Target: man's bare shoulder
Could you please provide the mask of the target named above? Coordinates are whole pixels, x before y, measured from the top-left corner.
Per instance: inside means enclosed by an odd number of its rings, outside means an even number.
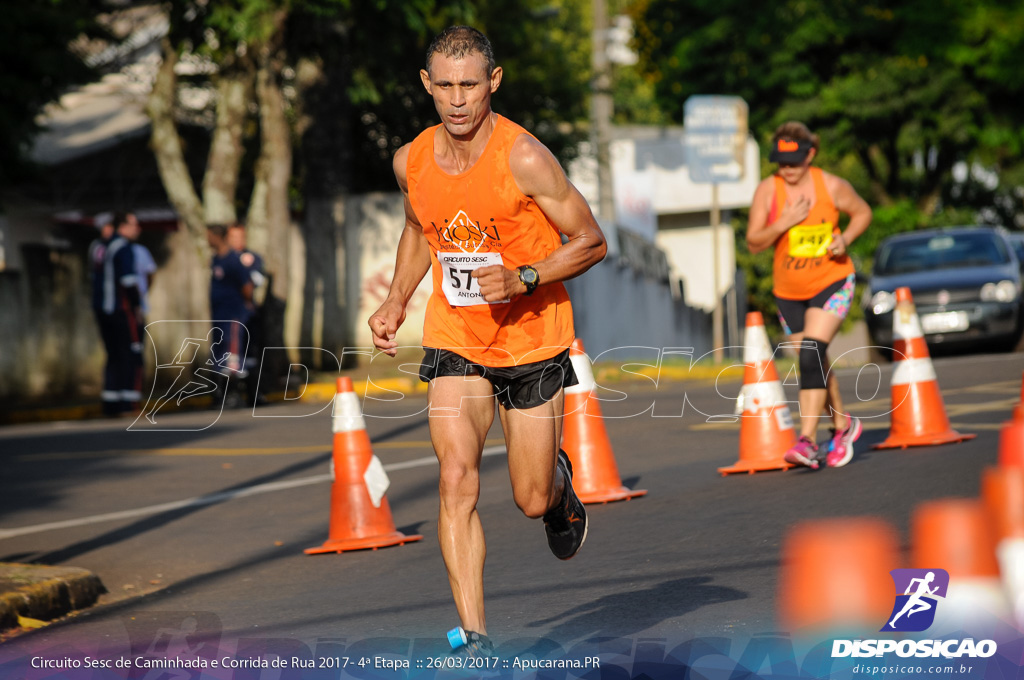
[[[521,134],[515,140],[509,153],[509,166],[514,179],[525,195],[532,196],[547,189],[553,188],[553,183],[559,183],[565,180],[565,174],[554,155],[545,145],[530,134]]]
[[[517,137],[510,151],[510,162],[521,166],[525,169],[553,163],[557,166],[557,161],[549,149],[531,134],[525,133]]]
[[[393,171],[400,186],[403,190],[407,189],[407,169],[408,161],[411,145],[411,143],[407,143],[400,148],[395,154],[393,158]]]

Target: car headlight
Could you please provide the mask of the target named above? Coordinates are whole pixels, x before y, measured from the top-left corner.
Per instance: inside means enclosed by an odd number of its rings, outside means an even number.
[[[870,304],[873,312],[876,316],[890,311],[895,307],[896,299],[893,293],[885,291],[878,291],[871,297]]]
[[[1004,280],[997,283],[987,283],[981,288],[980,297],[982,301],[988,301],[1009,302],[1015,300],[1018,295],[1018,289],[1017,284],[1009,280]]]

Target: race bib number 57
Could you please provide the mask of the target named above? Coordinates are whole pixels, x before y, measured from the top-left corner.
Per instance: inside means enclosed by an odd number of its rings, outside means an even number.
[[[438,253],[437,255],[442,271],[442,290],[450,305],[459,307],[486,304],[497,304],[509,302],[505,300],[495,303],[488,303],[481,294],[477,280],[471,274],[478,268],[495,265],[503,265],[503,261],[500,253],[488,253]]]

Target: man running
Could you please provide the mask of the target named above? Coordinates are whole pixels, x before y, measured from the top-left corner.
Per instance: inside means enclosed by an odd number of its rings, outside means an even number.
[[[930,595],[935,593],[940,588],[937,584],[934,589],[927,586],[934,581],[935,576],[934,572],[929,571],[924,578],[916,578],[911,580],[904,594],[910,596],[901,610],[888,624],[890,628],[894,628],[897,620],[906,613],[908,618],[914,614],[931,609],[932,605],[928,602],[922,599],[926,595]],[[917,589],[912,595],[910,592],[915,586],[917,583]]]
[[[430,45],[421,79],[442,121],[396,152],[393,169],[405,200],[406,225],[399,243],[395,273],[387,299],[368,320],[376,347],[394,357],[397,351],[396,333],[405,318],[407,303],[429,269],[434,285],[425,316],[423,340],[425,355],[419,376],[429,385],[431,439],[440,464],[439,541],[469,654],[488,655],[494,649],[486,633],[483,590],[485,541],[478,511],[480,461],[486,435],[492,423],[496,398],[506,443],[514,501],[526,517],[543,518],[550,548],[559,559],[573,558],[587,536],[587,515],[572,489],[569,458],[559,450],[564,387],[577,383],[568,355],[574,332],[570,302],[562,281],[579,275],[604,258],[607,243],[585,200],[571,184],[551,152],[524,129],[491,111],[490,100],[503,79],[487,38],[475,29],[459,25],[445,30]]]

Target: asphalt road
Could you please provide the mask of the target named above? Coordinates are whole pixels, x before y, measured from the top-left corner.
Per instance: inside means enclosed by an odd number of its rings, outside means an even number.
[[[284,650],[358,650],[360,642],[403,650],[411,638],[430,650],[457,621],[436,539],[437,469],[428,440],[424,397],[409,396],[394,402],[366,403],[367,428],[392,481],[387,494],[398,529],[425,535],[421,542],[375,551],[308,556],[302,550],[324,542],[328,529],[331,422],[329,409],[306,403],[270,406],[256,411],[205,412],[164,416],[160,432],[111,421],[9,427],[0,432],[0,561],[75,565],[96,572],[110,591],[97,607],[0,645],[0,664],[30,650],[76,649],[83,653],[128,654],[153,645],[159,630],[184,631],[212,646],[251,639],[272,640]],[[889,366],[841,372],[842,387],[852,411],[868,423],[854,459],[846,468],[720,477],[715,469],[737,459],[738,424],[707,421],[706,414],[730,414],[740,384],[676,381],[604,382],[604,415],[623,482],[650,493],[629,502],[589,506],[591,526],[586,545],[575,559],[562,563],[548,553],[541,522],[524,518],[512,503],[500,430],[492,431],[482,469],[481,515],[488,541],[486,580],[489,633],[509,649],[571,648],[591,639],[686,640],[701,636],[754,636],[775,631],[775,600],[782,537],[801,519],[874,514],[892,521],[906,542],[910,512],[922,500],[951,496],[977,496],[982,469],[995,462],[999,428],[1020,398],[1024,354],[939,358],[935,364],[952,424],[978,438],[961,444],[901,451],[868,451],[888,433]]]

